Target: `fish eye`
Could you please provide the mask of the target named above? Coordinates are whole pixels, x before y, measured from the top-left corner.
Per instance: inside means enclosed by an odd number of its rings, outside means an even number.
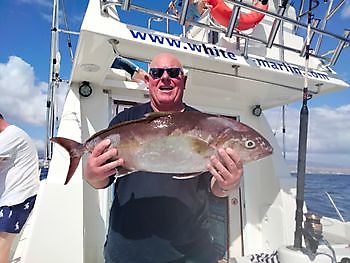
[[[247,149],[251,149],[255,148],[256,145],[254,141],[252,140],[248,140],[245,142],[245,146]]]

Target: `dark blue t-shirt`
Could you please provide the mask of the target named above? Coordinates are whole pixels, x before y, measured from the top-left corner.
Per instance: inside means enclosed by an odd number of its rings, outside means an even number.
[[[162,174],[142,172],[136,172],[120,178],[116,182],[115,198],[111,209],[109,230],[105,247],[105,254],[106,262],[125,262],[129,263],[166,262],[180,258],[185,256],[202,263],[215,261],[216,257],[208,230],[208,199],[210,174],[203,174],[194,178],[182,180],[173,179],[171,174]],[[141,118],[146,114],[153,111],[149,102],[127,109],[120,113],[110,122],[110,126],[126,121]],[[196,111],[193,107],[186,106],[185,111]]]

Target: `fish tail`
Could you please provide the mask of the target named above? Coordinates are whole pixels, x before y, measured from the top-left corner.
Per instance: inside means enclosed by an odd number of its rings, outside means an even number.
[[[70,156],[70,162],[68,171],[65,182],[65,185],[69,182],[78,166],[79,163],[81,158],[85,151],[85,146],[82,144],[73,140],[61,137],[52,137],[50,140],[60,145],[67,150]]]

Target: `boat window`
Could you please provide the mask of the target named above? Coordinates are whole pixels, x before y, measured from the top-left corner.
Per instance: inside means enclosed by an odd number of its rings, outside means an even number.
[[[121,112],[125,109],[129,108],[138,104],[138,102],[132,101],[115,100],[114,99],[115,115]]]

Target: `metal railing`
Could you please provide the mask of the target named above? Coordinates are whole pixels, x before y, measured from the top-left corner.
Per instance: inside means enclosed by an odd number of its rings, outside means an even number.
[[[297,29],[302,29],[306,30],[308,25],[300,21],[303,16],[303,12],[301,9],[296,19],[289,18],[285,14],[286,9],[290,5],[289,0],[283,0],[276,12],[266,11],[260,9],[250,4],[245,3],[238,0],[226,0],[226,2],[233,5],[233,10],[229,25],[225,28],[215,24],[205,24],[200,22],[187,19],[186,15],[190,4],[189,0],[182,0],[181,11],[171,13],[169,7],[177,1],[170,1],[169,6],[164,12],[140,5],[134,4],[129,0],[101,0],[101,11],[104,15],[108,15],[108,9],[118,6],[125,11],[135,11],[145,13],[150,15],[150,19],[148,23],[149,28],[152,21],[166,21],[166,32],[169,33],[169,20],[174,21],[186,27],[195,26],[215,32],[222,33],[230,37],[238,37],[244,40],[257,42],[267,46],[267,48],[276,47],[284,50],[288,50],[296,53],[300,56],[305,56],[305,46],[300,49],[283,44],[275,43],[275,38],[277,33],[281,26],[282,22],[290,23]],[[340,0],[336,7],[332,9],[334,0],[329,0],[327,11],[323,19],[314,18],[314,21],[311,27],[311,33],[318,38],[316,46],[310,50],[314,50],[309,55],[318,58],[323,61],[325,65],[332,66],[336,63],[343,49],[349,47],[350,43],[350,29],[344,29],[342,36],[326,30],[327,22],[333,17],[335,13],[339,11],[345,0]],[[241,32],[235,30],[234,26],[237,16],[237,12],[240,8],[244,8],[253,11],[262,13],[270,17],[275,18],[267,40],[260,38]],[[333,49],[324,51],[322,55],[320,52],[322,43],[325,36],[338,42],[337,46]],[[248,54],[249,45],[245,45],[244,49],[244,54]],[[304,0],[302,0],[300,8],[304,8]],[[322,21],[320,28],[319,26],[319,21]]]

